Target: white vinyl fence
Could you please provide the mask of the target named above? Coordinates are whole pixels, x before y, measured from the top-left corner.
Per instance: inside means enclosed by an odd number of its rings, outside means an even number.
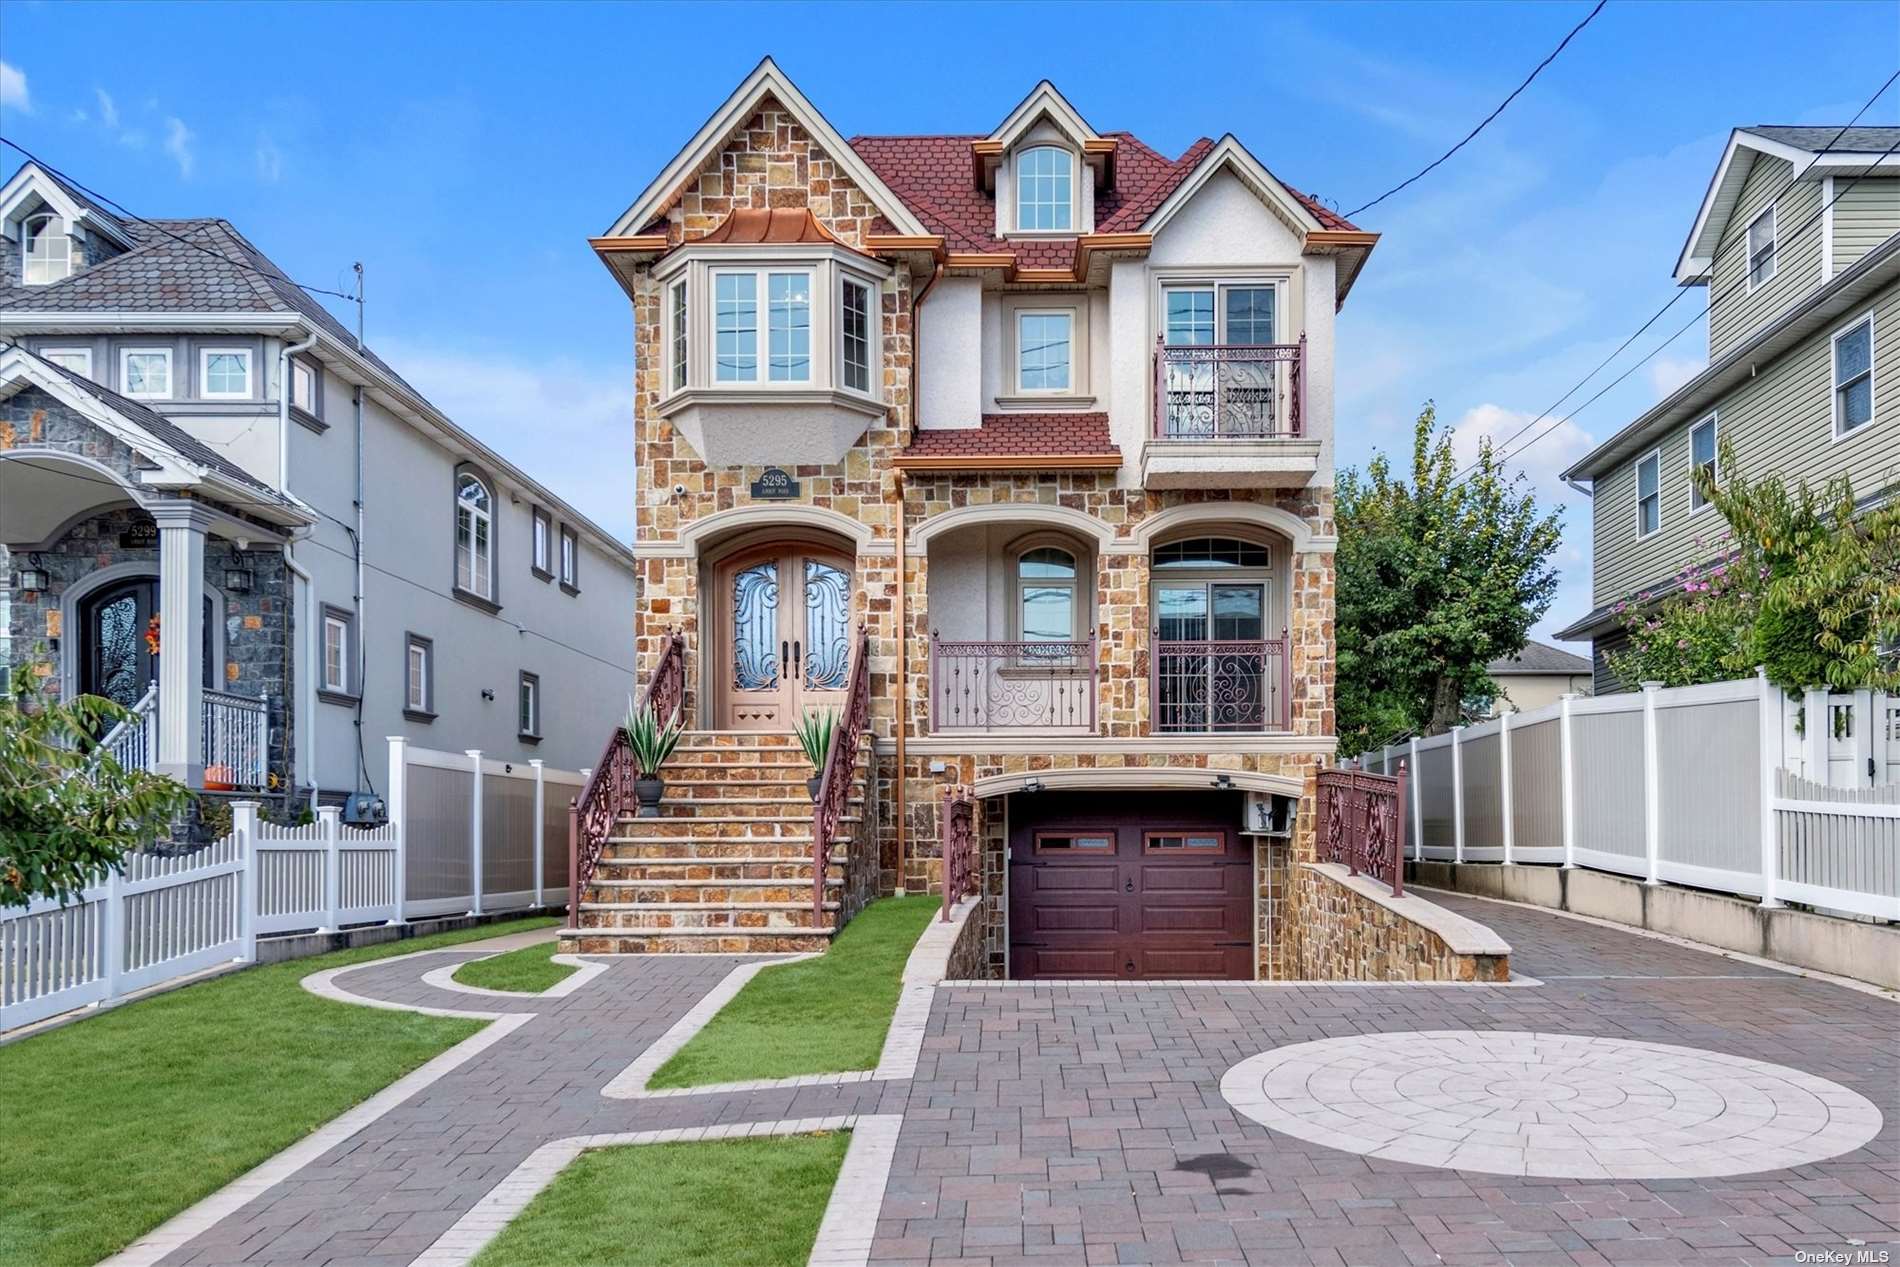
[[[388,821],[370,830],[344,826],[336,806],[321,807],[314,823],[290,828],[260,821],[256,802],[232,801],[233,830],[218,841],[187,853],[148,849],[128,855],[122,873],[110,873],[65,906],[47,900],[0,912],[0,1032],[234,961],[254,962],[258,936],[402,921],[409,918],[522,909],[566,901],[567,806],[585,781],[579,773],[546,769],[539,760],[522,765],[410,747],[402,738],[390,739]]]
[[[1403,760],[1412,772],[1410,839],[1414,859],[1579,866],[1759,898],[1768,906],[1790,901],[1881,919],[1900,921],[1900,701],[1875,692],[1785,694],[1760,675],[1748,680],[1593,697],[1567,696],[1557,704],[1367,753],[1360,760],[1369,769],[1392,774]]]

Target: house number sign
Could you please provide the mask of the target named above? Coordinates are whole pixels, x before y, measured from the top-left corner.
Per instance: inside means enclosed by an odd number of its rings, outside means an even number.
[[[750,493],[753,498],[778,500],[795,499],[800,495],[799,481],[780,468],[770,467],[764,469],[759,479],[750,484]]]

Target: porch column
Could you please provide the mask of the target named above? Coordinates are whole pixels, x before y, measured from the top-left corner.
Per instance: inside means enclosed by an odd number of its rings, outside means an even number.
[[[159,531],[159,605],[161,649],[157,668],[158,702],[157,770],[192,787],[202,787],[204,767],[202,743],[202,664],[205,537],[210,518],[205,509],[190,500],[160,500],[149,506]]]

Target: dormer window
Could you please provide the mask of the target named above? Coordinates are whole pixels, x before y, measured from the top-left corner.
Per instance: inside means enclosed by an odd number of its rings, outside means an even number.
[[[23,225],[22,238],[23,280],[26,285],[44,285],[62,280],[71,274],[71,241],[59,216],[42,215],[28,220]]]
[[[1018,156],[1016,168],[1016,229],[1025,232],[1066,232],[1073,230],[1073,190],[1074,184],[1073,157],[1067,150],[1054,146],[1036,146],[1022,151]]]

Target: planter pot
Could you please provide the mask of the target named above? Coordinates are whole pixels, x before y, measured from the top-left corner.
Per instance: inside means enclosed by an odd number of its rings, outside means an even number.
[[[822,783],[822,775],[814,775],[806,780],[809,797],[815,802],[818,796]]]
[[[634,788],[639,806],[637,817],[654,818],[660,817],[659,805],[663,795],[665,785],[663,778],[656,775],[642,775],[635,780]]]

